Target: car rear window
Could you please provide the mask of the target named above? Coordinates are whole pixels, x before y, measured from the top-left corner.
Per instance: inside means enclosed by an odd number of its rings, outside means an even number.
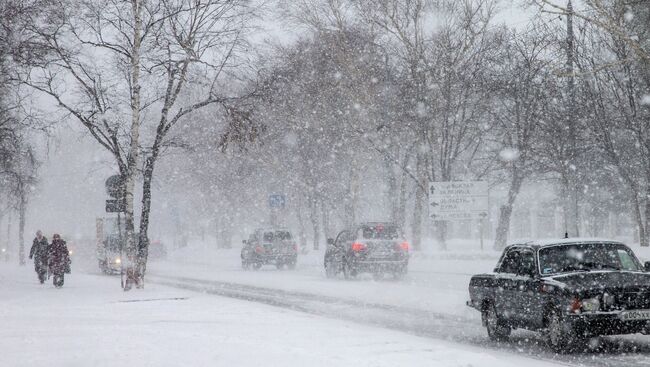
[[[362,226],[362,235],[364,239],[385,239],[389,240],[394,239],[400,239],[400,232],[398,227],[393,225],[389,225],[377,224],[378,225],[366,226]]]
[[[275,234],[275,238],[278,240],[291,240],[292,238],[291,233],[287,231],[276,231]]]
[[[263,236],[263,240],[266,241],[270,242],[274,240],[274,233],[272,232],[265,232]]]

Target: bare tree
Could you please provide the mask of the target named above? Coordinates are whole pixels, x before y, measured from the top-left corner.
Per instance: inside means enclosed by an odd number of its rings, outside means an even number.
[[[32,35],[49,54],[44,61],[31,63],[18,77],[22,83],[53,98],[64,117],[72,117],[85,127],[93,138],[113,156],[124,184],[123,197],[125,216],[127,267],[126,291],[134,284],[141,286],[146,260],[148,220],[151,196],[150,187],[155,163],[162,148],[170,143],[164,139],[181,118],[200,108],[227,100],[219,92],[219,76],[229,68],[233,56],[240,45],[249,13],[248,2],[241,0],[221,0],[207,1],[175,0],[161,1],[133,0],[125,3],[106,0],[78,1],[61,1],[55,22],[44,25],[36,24],[31,27]],[[140,244],[136,238],[133,211],[135,181],[140,170],[142,149],[146,146],[144,168],[144,194]],[[197,83],[196,93],[186,93],[188,83]],[[185,92],[187,104],[179,105],[179,96]],[[150,115],[159,116],[158,123],[150,124]],[[148,137],[154,137],[151,146],[144,143]]]
[[[491,144],[495,149],[491,160],[501,161],[501,168],[507,173],[508,189],[506,201],[500,208],[494,247],[500,249],[506,246],[513,207],[524,181],[537,171],[535,156],[540,137],[539,128],[548,117],[547,112],[557,91],[558,86],[552,73],[552,59],[548,54],[550,38],[544,34],[537,34],[531,29],[520,34],[513,31],[509,33],[497,65],[492,114],[494,126],[489,139],[495,139]]]

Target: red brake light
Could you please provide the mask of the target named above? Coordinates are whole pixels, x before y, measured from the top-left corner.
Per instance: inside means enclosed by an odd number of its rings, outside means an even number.
[[[354,242],[351,247],[354,252],[360,252],[366,250],[366,246],[364,243]]]
[[[577,298],[575,298],[571,303],[569,311],[572,313],[580,313],[581,307],[582,309],[582,304],[580,300]]]
[[[408,242],[403,242],[400,244],[400,248],[405,251],[409,251],[409,249],[410,247]]]
[[[257,253],[263,253],[265,252],[264,247],[260,246],[256,246],[255,251]]]

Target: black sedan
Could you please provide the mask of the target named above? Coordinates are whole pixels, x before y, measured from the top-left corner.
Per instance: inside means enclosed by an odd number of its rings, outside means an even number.
[[[519,328],[540,331],[551,348],[557,351],[566,351],[593,336],[641,333],[650,334],[650,263],[641,264],[630,248],[620,242],[597,240],[562,240],[556,241],[522,243],[506,247],[493,273],[472,276],[469,287],[470,298],[468,305],[480,311],[490,339],[506,339],[513,328]]]

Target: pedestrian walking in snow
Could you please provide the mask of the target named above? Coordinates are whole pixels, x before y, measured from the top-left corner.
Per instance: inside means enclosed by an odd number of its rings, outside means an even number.
[[[34,260],[34,266],[39,280],[42,285],[45,282],[47,274],[48,264],[48,242],[46,238],[42,235],[42,231],[38,230],[32,244],[30,251],[29,258]]]
[[[50,272],[53,276],[53,283],[55,287],[59,288],[63,286],[64,282],[64,273],[70,273],[70,266],[71,262],[66,244],[66,242],[61,238],[59,234],[54,234],[52,242],[49,247],[48,256],[48,263]]]

